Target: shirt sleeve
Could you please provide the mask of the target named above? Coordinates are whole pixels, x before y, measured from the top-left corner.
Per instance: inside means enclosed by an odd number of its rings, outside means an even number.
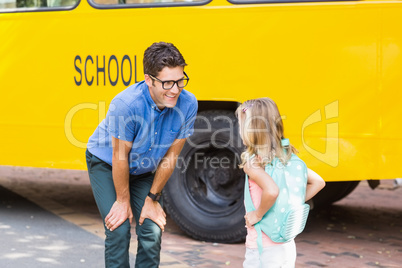
[[[134,140],[136,124],[135,117],[127,104],[120,99],[116,98],[111,101],[106,118],[106,122],[108,125],[108,130],[111,135],[116,138],[121,140],[128,141],[132,142]]]
[[[177,138],[178,139],[182,139],[187,138],[193,134],[194,132],[194,124],[196,117],[198,109],[198,103],[196,99],[194,97],[193,104],[189,106],[190,108],[188,114],[187,112],[186,120],[182,126],[180,130],[180,132]]]

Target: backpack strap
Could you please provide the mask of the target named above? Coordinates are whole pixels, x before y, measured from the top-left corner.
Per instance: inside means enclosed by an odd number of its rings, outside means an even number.
[[[251,198],[249,186],[248,176],[246,173],[244,192],[244,196],[246,212],[248,212],[256,210],[254,206]],[[262,234],[260,224],[259,222],[254,225],[254,227],[257,232],[257,244],[260,255],[263,251]],[[274,157],[273,163],[273,167],[271,170],[271,174],[268,174],[272,177],[276,165],[279,159],[275,158]],[[289,146],[289,139],[282,139],[281,141],[281,145],[284,146]],[[253,155],[249,158],[251,159],[256,155]]]
[[[256,210],[252,201],[249,186],[248,176],[246,173],[245,180],[244,195],[246,212],[250,212]],[[260,225],[260,223],[259,222],[254,225],[254,227],[257,232],[257,243],[258,249],[260,254],[262,254],[263,249],[262,238],[262,233]],[[276,157],[273,162],[273,166],[275,167],[276,164],[278,159]],[[272,176],[274,171],[274,168],[273,168],[271,172],[270,176]],[[250,158],[254,157],[254,155]]]
[[[289,139],[286,138],[281,140],[281,144],[284,148],[284,146],[289,146],[290,144]]]

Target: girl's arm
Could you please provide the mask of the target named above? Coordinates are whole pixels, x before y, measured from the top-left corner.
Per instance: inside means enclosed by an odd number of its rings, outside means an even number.
[[[255,211],[250,212],[245,215],[246,225],[250,228],[255,224],[260,221],[265,214],[272,206],[274,204],[279,193],[279,189],[273,180],[271,176],[266,173],[264,168],[261,167],[254,158],[246,163],[243,168],[244,172],[248,175],[249,179],[253,180],[262,190],[261,200],[260,205]]]
[[[307,181],[306,192],[305,201],[307,201],[309,200],[317,194],[320,190],[324,188],[325,184],[325,182],[318,174],[313,171],[309,169],[308,170],[308,177]]]

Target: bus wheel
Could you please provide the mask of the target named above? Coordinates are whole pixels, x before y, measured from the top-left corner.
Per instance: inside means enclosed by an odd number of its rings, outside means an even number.
[[[341,182],[326,182],[326,186],[314,197],[313,198],[314,207],[317,208],[322,208],[330,205],[335,202],[340,200],[350,194],[358,185],[360,181],[345,181]]]
[[[245,176],[242,170],[238,168],[240,154],[244,150],[238,131],[238,124],[233,112],[225,111],[206,111],[198,114],[194,127],[195,131],[185,144],[176,165],[176,169],[163,190],[164,205],[168,213],[181,229],[193,238],[204,241],[228,243],[243,241],[246,234],[244,217],[245,213],[243,201],[244,182]]]

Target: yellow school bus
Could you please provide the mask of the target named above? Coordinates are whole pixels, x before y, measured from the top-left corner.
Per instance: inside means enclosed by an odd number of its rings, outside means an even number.
[[[238,104],[248,99],[268,96],[278,103],[285,125],[285,134],[298,149],[302,159],[328,182],[326,187],[313,201],[318,205],[328,204],[342,198],[352,191],[361,180],[393,179],[402,176],[399,153],[402,149],[401,105],[402,71],[402,1],[341,1],[321,2],[266,0],[0,0],[0,135],[0,165],[77,169],[86,169],[84,153],[88,138],[105,115],[111,99],[129,85],[143,79],[142,55],[145,49],[154,42],[163,41],[175,43],[189,64],[185,70],[191,79],[186,89],[194,93],[199,101],[199,113],[195,125],[195,133],[186,143],[176,170],[164,190],[166,210],[182,229],[195,238],[209,241],[234,242],[244,238],[243,201],[244,174],[237,167],[239,154],[243,149],[238,133],[234,111]]]

